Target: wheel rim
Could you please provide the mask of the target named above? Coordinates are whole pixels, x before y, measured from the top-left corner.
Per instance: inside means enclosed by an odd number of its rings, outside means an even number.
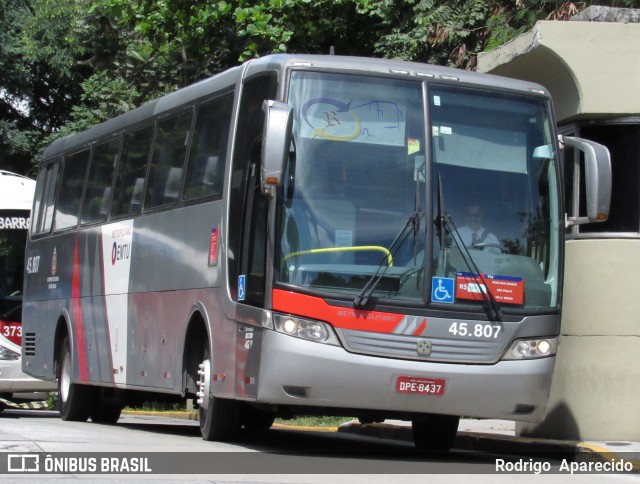
[[[69,367],[69,354],[70,353],[66,352],[62,362],[60,377],[60,387],[59,392],[61,401],[66,402],[67,400],[71,383],[71,377]]]
[[[209,404],[210,396],[211,368],[211,364],[209,359],[205,359],[199,366],[199,368],[198,375],[199,373],[198,390],[197,395],[198,397],[197,402],[202,410],[206,410]]]

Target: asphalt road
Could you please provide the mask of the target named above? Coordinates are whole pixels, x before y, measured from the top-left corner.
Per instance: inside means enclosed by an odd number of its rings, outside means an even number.
[[[543,466],[559,466],[560,462],[543,457],[508,456],[456,450],[444,455],[424,455],[417,452],[410,443],[340,433],[277,428],[258,434],[243,433],[234,443],[207,442],[201,439],[198,423],[189,420],[143,415],[123,415],[117,425],[102,425],[93,423],[63,422],[54,411],[6,410],[0,414],[0,481],[89,482],[96,480],[114,482],[169,482],[182,481],[197,482],[324,483],[330,482],[347,483],[366,481],[367,484],[408,482],[448,483],[466,481],[486,483],[557,482],[640,482],[640,476],[626,476],[607,473],[574,475],[546,473]],[[522,474],[496,472],[496,465],[501,458],[512,470],[514,465],[529,466],[529,471]],[[41,473],[26,473],[38,467]],[[541,470],[543,475],[535,474],[536,469]]]

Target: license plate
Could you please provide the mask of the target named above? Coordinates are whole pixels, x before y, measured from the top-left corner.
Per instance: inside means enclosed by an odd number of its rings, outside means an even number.
[[[431,395],[440,396],[444,394],[446,380],[442,379],[420,377],[404,376],[399,376],[396,381],[396,391],[399,393],[405,393],[425,395]]]

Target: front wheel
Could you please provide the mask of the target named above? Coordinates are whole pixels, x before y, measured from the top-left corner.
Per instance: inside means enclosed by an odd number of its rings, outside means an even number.
[[[61,418],[66,421],[86,421],[89,417],[93,406],[95,390],[91,386],[80,385],[72,383],[71,378],[72,366],[69,340],[66,337],[61,347],[59,356],[57,378],[58,376],[58,389],[60,412]]]
[[[456,416],[428,414],[418,419],[412,421],[413,438],[416,448],[422,451],[431,452],[448,452],[452,447],[455,441],[460,417]]]
[[[241,423],[246,430],[253,432],[258,432],[265,431],[271,428],[275,420],[275,414],[255,407],[245,403],[242,408],[241,413]]]
[[[200,377],[198,383],[199,424],[203,439],[209,441],[229,441],[234,439],[237,435],[240,425],[240,404],[237,400],[217,398],[212,395],[211,388],[212,374],[211,370],[212,364],[208,349],[204,353],[204,360],[200,365],[198,373]]]
[[[120,404],[108,403],[101,401],[100,402],[96,402],[90,412],[91,419],[94,423],[109,424],[115,424],[119,419],[123,407]]]

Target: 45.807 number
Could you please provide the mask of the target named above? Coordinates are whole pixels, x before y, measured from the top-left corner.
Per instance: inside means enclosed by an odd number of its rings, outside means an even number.
[[[449,328],[448,332],[459,337],[472,337],[479,338],[496,339],[501,330],[501,326],[495,326],[488,324],[477,323],[471,325],[465,322],[453,322]]]

